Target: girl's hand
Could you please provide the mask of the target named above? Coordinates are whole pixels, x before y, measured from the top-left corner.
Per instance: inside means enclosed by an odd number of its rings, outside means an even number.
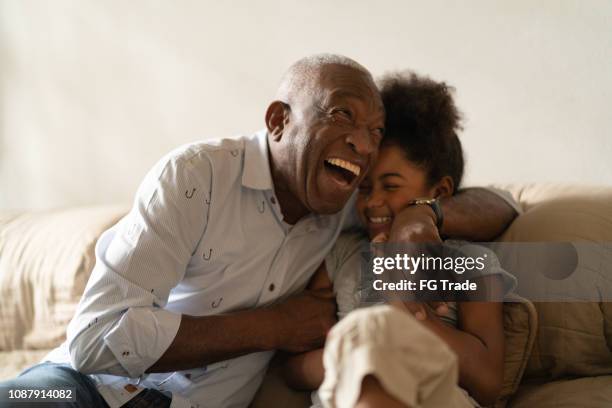
[[[436,224],[436,216],[432,209],[426,205],[413,205],[402,210],[394,219],[389,236],[389,241],[396,243],[410,243],[433,242],[442,242]]]
[[[426,302],[428,303],[409,301],[391,301],[389,304],[413,315],[417,320],[422,321],[445,315],[449,312],[447,302]]]

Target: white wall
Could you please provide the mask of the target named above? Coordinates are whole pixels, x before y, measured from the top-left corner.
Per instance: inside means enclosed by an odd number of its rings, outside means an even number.
[[[196,1],[0,0],[0,208],[45,208],[65,205],[130,201],[140,178],[159,157],[176,145],[199,139],[249,133],[263,126],[263,114],[284,69],[298,57],[317,52],[339,52],[355,58],[377,75],[391,69],[410,68],[448,82],[458,88],[457,99],[468,119],[462,139],[468,156],[469,183],[547,181],[612,184],[612,117],[609,113],[612,100],[612,2],[608,1],[375,1],[270,1],[214,2]]]

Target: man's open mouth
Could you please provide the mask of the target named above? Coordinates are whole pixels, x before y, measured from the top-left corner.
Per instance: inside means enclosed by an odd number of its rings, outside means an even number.
[[[338,158],[325,159],[324,164],[325,168],[329,171],[336,182],[341,185],[346,186],[350,186],[361,173],[361,168],[357,165],[345,160]]]

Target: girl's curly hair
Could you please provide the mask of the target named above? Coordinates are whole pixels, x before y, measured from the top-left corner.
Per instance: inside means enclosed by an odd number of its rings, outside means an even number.
[[[443,82],[438,82],[410,71],[402,71],[385,75],[378,80],[378,84],[386,112],[386,130],[383,145],[393,144],[399,147],[405,152],[407,159],[421,166],[426,171],[428,184],[433,185],[445,176],[451,176],[456,191],[461,182],[464,169],[464,161],[462,147],[457,135],[462,128],[461,124],[462,116],[458,110],[453,99],[454,89]]]

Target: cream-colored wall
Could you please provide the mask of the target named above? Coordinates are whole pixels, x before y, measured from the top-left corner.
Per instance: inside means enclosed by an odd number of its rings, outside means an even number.
[[[612,99],[612,2],[608,1],[333,1],[276,1],[211,2],[199,1],[1,0],[0,11],[0,208],[40,208],[77,204],[129,201],[146,170],[173,146],[198,139],[248,133],[262,127],[264,111],[283,70],[295,59],[316,52],[340,52],[356,59],[378,74],[391,69],[410,68],[456,85],[458,101],[467,117],[463,140],[468,157],[468,183],[524,181],[563,181],[612,184],[612,116],[609,112]]]

